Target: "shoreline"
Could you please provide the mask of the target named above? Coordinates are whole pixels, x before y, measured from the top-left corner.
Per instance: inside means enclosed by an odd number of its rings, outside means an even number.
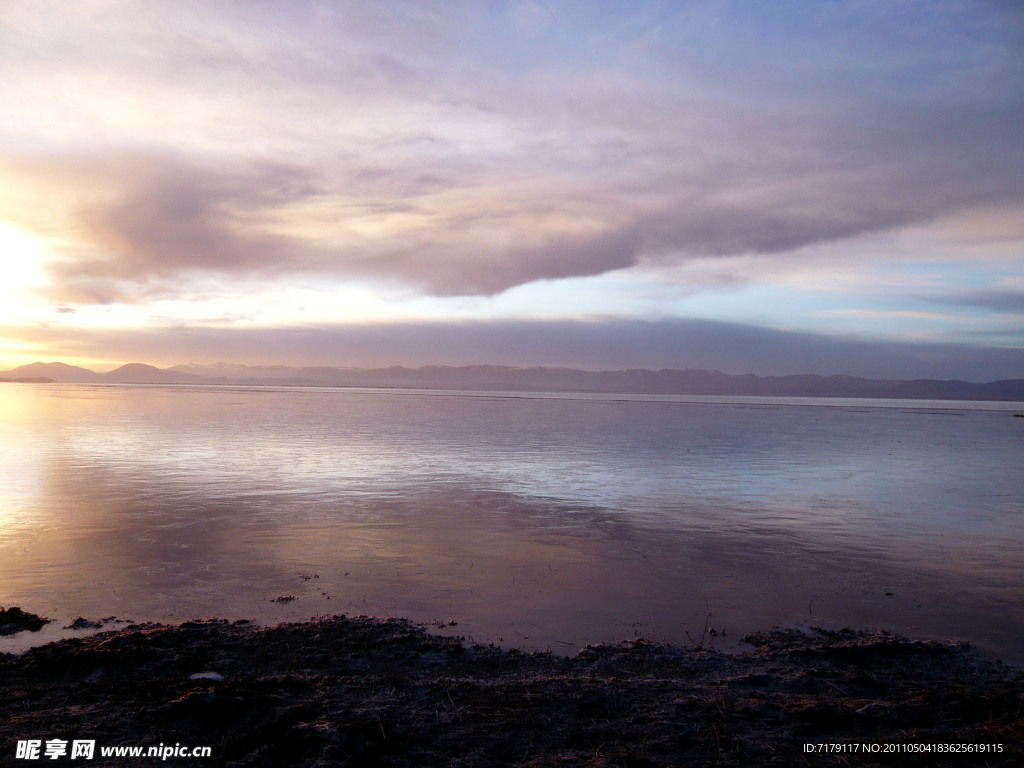
[[[1013,765],[1024,756],[1024,673],[992,660],[969,646],[905,640],[885,632],[776,630],[745,636],[746,650],[737,654],[636,641],[585,647],[573,657],[469,644],[464,638],[437,635],[409,620],[341,616],[267,627],[249,621],[193,620],[174,626],[144,623],[34,647],[18,655],[0,654],[0,765],[15,765],[15,743],[27,739],[92,739],[99,746],[172,744],[211,745],[213,765],[280,765],[663,766],[820,765],[873,765],[886,756],[867,753],[805,754],[804,744],[898,744],[898,765]],[[988,745],[983,752],[935,752],[936,745]],[[153,765],[153,759],[121,757],[110,765]],[[170,759],[164,764],[197,765],[196,759]]]

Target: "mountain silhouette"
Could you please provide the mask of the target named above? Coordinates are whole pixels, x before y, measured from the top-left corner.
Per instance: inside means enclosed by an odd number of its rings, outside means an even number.
[[[219,364],[209,366],[189,365],[166,369],[133,362],[104,374],[58,362],[28,364],[0,373],[0,380],[43,379],[64,383],[216,385],[223,384],[450,389],[454,390],[578,392],[640,394],[941,399],[1024,401],[1024,378],[982,383],[953,380],[876,380],[844,375],[825,376],[814,374],[781,376],[731,375],[716,371],[663,369],[651,370],[586,371],[568,368],[489,366],[429,366],[418,368],[395,367],[372,369],[320,367],[254,366]]]

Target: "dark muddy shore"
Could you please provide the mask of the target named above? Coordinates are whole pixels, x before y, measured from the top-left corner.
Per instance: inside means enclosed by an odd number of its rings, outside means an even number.
[[[472,646],[405,621],[338,617],[270,628],[211,620],[187,622],[175,627],[146,624],[34,648],[22,655],[0,655],[0,765],[31,765],[14,754],[18,739],[94,739],[98,748],[94,760],[40,760],[45,764],[113,765],[346,766],[844,766],[848,765],[1007,766],[1024,764],[1024,677],[966,647],[902,640],[886,633],[778,631],[747,637],[749,650],[741,655],[636,643],[586,648],[573,658]],[[176,744],[211,747],[212,758],[101,758],[99,746]],[[936,745],[1000,745],[1000,752],[903,752]],[[805,752],[804,744],[858,745],[859,751],[834,754]],[[901,751],[891,754],[864,752],[869,744]]]

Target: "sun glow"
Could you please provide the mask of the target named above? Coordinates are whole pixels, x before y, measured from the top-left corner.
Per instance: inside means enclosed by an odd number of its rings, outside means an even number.
[[[0,296],[11,311],[10,302],[23,302],[30,291],[43,283],[44,275],[42,264],[45,249],[43,243],[35,237],[10,224],[0,221]]]
[[[0,370],[31,361],[36,353],[33,345],[18,337],[15,328],[40,319],[40,314],[49,311],[45,304],[34,293],[46,283],[44,267],[47,249],[42,240],[7,222],[0,220],[0,328],[7,326],[7,333],[0,333]]]

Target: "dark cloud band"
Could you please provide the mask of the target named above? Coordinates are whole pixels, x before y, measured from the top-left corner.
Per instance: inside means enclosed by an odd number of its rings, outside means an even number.
[[[844,374],[883,379],[952,378],[979,382],[1024,377],[1024,350],[1016,348],[855,340],[702,320],[647,321],[607,318],[573,321],[520,321],[392,323],[275,328],[168,327],[143,330],[93,330],[62,328],[11,329],[13,334],[60,351],[61,356],[124,361],[128,359],[164,365],[219,362],[368,367],[484,364],[566,366],[587,369],[666,368],[718,370],[731,374],[783,375],[797,373]]]

